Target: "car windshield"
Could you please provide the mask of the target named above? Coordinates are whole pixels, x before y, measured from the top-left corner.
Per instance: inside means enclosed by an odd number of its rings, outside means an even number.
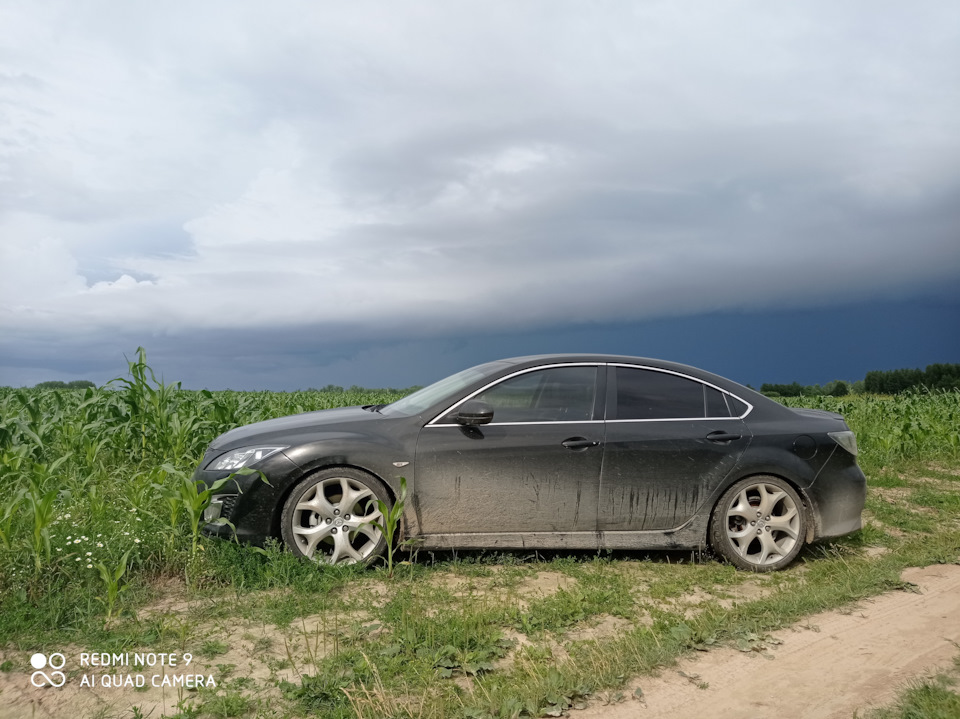
[[[452,397],[470,385],[490,375],[508,363],[498,361],[472,367],[438,381],[382,408],[381,412],[385,415],[399,415],[410,416],[419,414],[448,397]]]

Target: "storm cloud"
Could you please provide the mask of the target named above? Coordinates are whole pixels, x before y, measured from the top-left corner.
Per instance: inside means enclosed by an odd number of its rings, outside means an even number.
[[[960,268],[960,8],[946,3],[816,2],[790,6],[757,2],[487,2],[335,3],[283,0],[275,3],[4,3],[0,11],[5,40],[0,56],[0,282],[1,384],[35,381],[40,368],[97,376],[107,358],[145,343],[182,359],[192,352],[228,374],[248,357],[247,375],[381,357],[378,347],[467,337],[736,312],[786,310],[956,292]]]

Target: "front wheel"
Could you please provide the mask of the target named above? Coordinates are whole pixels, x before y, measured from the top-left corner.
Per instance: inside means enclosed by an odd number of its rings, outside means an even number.
[[[795,559],[802,547],[806,532],[806,519],[799,495],[786,481],[774,476],[759,476],[741,480],[730,487],[723,495],[714,509],[711,522],[710,543],[715,551],[738,568],[759,572],[773,571],[785,568]]]
[[[281,534],[286,545],[294,552],[304,557],[329,564],[346,563],[370,563],[384,551],[386,543],[381,531],[373,522],[383,525],[385,519],[377,503],[382,501],[388,510],[392,503],[386,489],[380,481],[368,474],[349,468],[335,468],[317,472],[296,486],[284,505],[281,517]]]

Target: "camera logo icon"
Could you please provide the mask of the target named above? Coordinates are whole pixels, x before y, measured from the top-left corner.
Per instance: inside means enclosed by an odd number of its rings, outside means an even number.
[[[36,687],[43,687],[45,686],[62,687],[66,680],[65,674],[59,670],[63,668],[65,664],[65,656],[61,653],[53,653],[48,657],[41,653],[36,653],[30,658],[31,665],[35,670],[31,676],[31,684]],[[43,670],[48,667],[52,670],[49,675]]]

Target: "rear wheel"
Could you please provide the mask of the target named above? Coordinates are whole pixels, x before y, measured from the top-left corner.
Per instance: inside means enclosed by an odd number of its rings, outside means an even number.
[[[739,568],[759,572],[773,571],[785,568],[795,559],[802,547],[806,532],[806,519],[799,495],[786,481],[774,476],[758,476],[744,479],[731,486],[723,495],[714,509],[711,522],[710,541],[715,551]]]
[[[335,468],[317,472],[296,486],[284,505],[281,517],[281,534],[286,545],[294,552],[307,558],[326,563],[370,563],[385,550],[385,540],[381,531],[372,522],[383,524],[384,518],[377,504],[378,499],[389,508],[392,503],[384,485],[373,476],[350,468]]]

